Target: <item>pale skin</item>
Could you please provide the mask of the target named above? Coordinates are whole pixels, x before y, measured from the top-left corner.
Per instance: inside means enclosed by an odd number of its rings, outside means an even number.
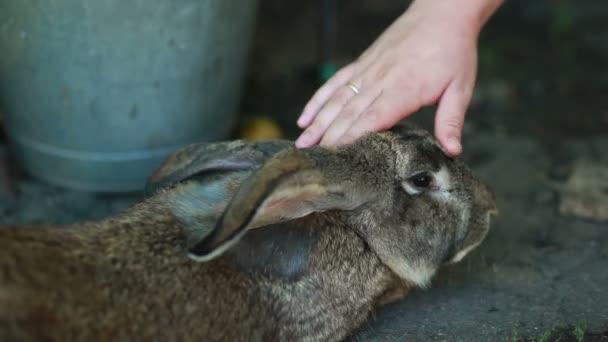
[[[477,73],[477,42],[480,30],[505,0],[415,0],[403,14],[355,61],[341,69],[314,94],[303,110],[297,123],[304,130],[295,145],[301,148],[318,144],[326,146],[350,143],[367,133],[386,130],[423,107],[437,104],[434,129],[435,135],[448,154],[455,156],[462,153],[461,137],[466,112],[473,94]],[[349,81],[354,85],[358,93],[348,86]]]

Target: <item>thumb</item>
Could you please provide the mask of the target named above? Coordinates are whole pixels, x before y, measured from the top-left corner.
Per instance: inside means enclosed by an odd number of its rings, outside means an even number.
[[[455,156],[462,153],[462,149],[461,138],[466,110],[471,100],[472,91],[468,91],[458,86],[458,82],[453,81],[447,87],[440,100],[435,119],[435,134],[439,142],[450,155]]]

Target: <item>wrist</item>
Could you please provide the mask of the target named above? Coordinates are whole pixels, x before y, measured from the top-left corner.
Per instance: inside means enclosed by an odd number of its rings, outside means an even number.
[[[450,25],[452,29],[464,31],[477,36],[489,19],[498,9],[505,0],[414,0],[406,12],[413,12],[425,18],[433,18],[444,24]]]

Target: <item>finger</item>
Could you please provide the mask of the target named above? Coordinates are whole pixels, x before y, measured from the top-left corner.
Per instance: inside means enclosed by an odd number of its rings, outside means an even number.
[[[380,94],[372,103],[344,133],[337,143],[342,144],[350,143],[360,138],[370,132],[375,132],[382,131],[391,127],[401,120],[421,108],[420,102],[415,92],[407,92],[385,91]]]
[[[298,126],[301,128],[306,128],[311,124],[322,107],[337,89],[347,83],[351,78],[354,72],[354,68],[353,64],[350,64],[341,69],[320,88],[315,93],[306,105],[297,121]]]
[[[371,89],[364,94],[361,94],[354,97],[345,105],[337,116],[330,125],[323,136],[320,145],[328,146],[336,144],[346,131],[365,111],[376,99],[380,93],[380,89]]]
[[[448,86],[441,97],[435,119],[435,133],[437,138],[448,154],[455,156],[462,153],[461,138],[466,110],[470,102],[473,93],[464,87],[459,86],[460,82],[452,81]]]
[[[316,144],[321,138],[329,126],[333,121],[342,108],[355,94],[349,87],[344,86],[340,89],[338,89],[316,116],[311,124],[301,135],[296,142],[296,147],[307,147]]]

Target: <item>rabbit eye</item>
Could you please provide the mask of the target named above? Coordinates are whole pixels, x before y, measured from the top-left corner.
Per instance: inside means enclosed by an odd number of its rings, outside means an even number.
[[[410,178],[410,181],[414,186],[418,188],[425,189],[429,187],[431,185],[432,181],[432,177],[429,173],[425,172],[422,172]]]
[[[433,175],[429,172],[421,172],[410,177],[404,182],[402,184],[406,192],[411,195],[417,195],[427,191],[433,187],[435,182]]]

